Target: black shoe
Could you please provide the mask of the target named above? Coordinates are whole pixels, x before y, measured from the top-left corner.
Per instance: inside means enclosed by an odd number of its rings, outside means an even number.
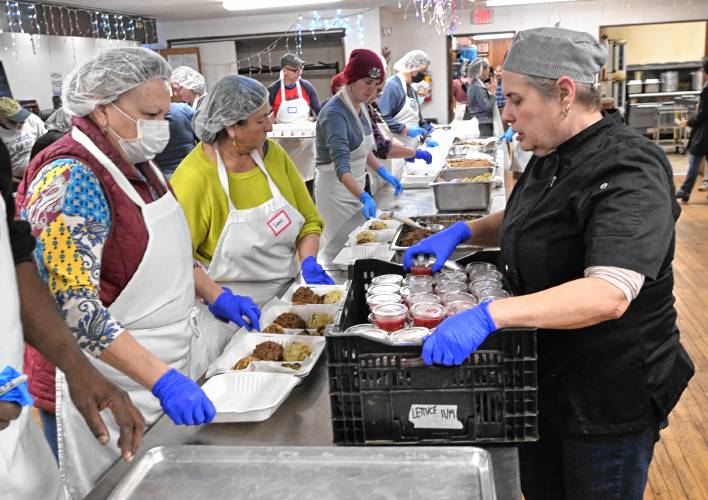
[[[682,200],[683,202],[687,203],[689,200],[690,195],[687,193],[679,189],[679,190],[676,191],[675,197]]]

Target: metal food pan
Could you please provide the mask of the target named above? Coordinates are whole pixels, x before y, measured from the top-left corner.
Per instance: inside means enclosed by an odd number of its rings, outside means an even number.
[[[460,220],[465,221],[476,218],[479,218],[487,214],[461,213],[448,213],[446,214],[441,214],[410,217],[413,221],[424,224],[444,224],[446,227]],[[391,244],[391,249],[397,251],[404,251],[410,247],[400,243],[402,237],[415,229],[403,223],[398,229]],[[480,250],[484,247],[462,243],[455,248],[462,250]]]
[[[486,174],[493,174],[495,168],[489,167],[478,167],[476,168],[460,168],[443,170],[431,185],[434,192],[436,208],[440,211],[461,211],[488,210],[491,200],[492,180],[475,182],[469,181],[453,182],[456,180]]]
[[[299,500],[305,498],[331,499],[396,498],[432,498],[497,500],[489,451],[474,447],[270,447],[182,445],[152,448],[135,464],[110,495],[109,500],[166,499],[184,498],[210,500],[233,499],[260,499]]]

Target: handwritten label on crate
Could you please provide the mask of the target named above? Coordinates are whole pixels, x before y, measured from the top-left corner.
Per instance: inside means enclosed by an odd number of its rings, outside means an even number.
[[[415,428],[428,429],[463,429],[463,424],[457,419],[457,405],[418,404],[412,404],[409,413],[409,421],[413,424]]]

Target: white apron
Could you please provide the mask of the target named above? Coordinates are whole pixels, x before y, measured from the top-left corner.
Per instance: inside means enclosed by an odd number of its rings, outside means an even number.
[[[302,176],[305,181],[314,180],[315,150],[315,138],[311,137],[303,138],[277,138],[280,144],[286,151]],[[311,114],[311,109],[310,105],[303,97],[301,85],[299,79],[296,83],[298,98],[286,101],[285,92],[285,86],[281,73],[280,87],[281,99],[281,103],[275,118],[276,123],[299,123],[308,122]]]
[[[257,207],[241,210],[235,208],[230,198],[227,171],[216,147],[215,149],[219,179],[229,205],[229,215],[221,233],[208,270],[208,275],[222,286],[230,288],[234,294],[250,296],[260,307],[276,295],[284,284],[297,276],[299,269],[296,246],[297,238],[306,219],[283,196],[268,172],[258,152],[252,150],[251,157],[267,178],[272,198]],[[195,377],[201,376],[206,370],[208,364],[219,356],[235,331],[239,329],[238,324],[220,322],[208,310],[206,306],[199,304],[198,328],[201,338],[192,342],[192,358],[190,373]]]
[[[20,416],[0,432],[0,497],[16,500],[53,499],[62,498],[58,469],[51,451],[39,427],[32,419],[32,407],[23,407]],[[2,306],[0,317],[0,331],[4,340],[0,352],[0,370],[9,365],[21,373],[23,369],[24,344],[20,314],[19,298],[14,263],[9,238],[4,199],[0,195],[0,302]]]
[[[399,72],[396,76],[401,83],[405,97],[405,104],[398,113],[394,116],[394,120],[409,127],[413,126],[418,127],[420,120],[420,110],[418,101],[416,96],[412,98],[407,94],[407,84],[403,76]],[[404,174],[406,163],[404,159],[391,159],[390,168],[392,174],[400,179]],[[404,134],[395,134],[396,137],[407,146],[417,148],[420,143],[419,137],[410,137]]]
[[[376,195],[377,191],[388,184],[384,179],[380,177],[376,171],[369,167],[368,172],[370,179],[370,186],[372,195]],[[384,140],[390,141],[395,137],[385,122],[382,123],[378,122],[373,124],[378,128],[381,135]],[[385,166],[389,172],[395,172],[396,160],[401,160],[396,158],[397,159],[380,159],[381,165]],[[405,172],[401,172],[396,176],[400,178],[403,176]]]
[[[467,105],[467,103],[465,103],[455,102],[454,112],[454,116],[453,120],[455,121],[459,121],[464,120],[464,116],[466,111]]]
[[[315,184],[315,198],[318,210],[324,221],[324,231],[321,237],[320,248],[324,248],[337,233],[345,222],[362,209],[361,201],[357,198],[341,183],[336,174],[334,163],[319,166]],[[337,93],[347,106],[354,118],[363,135],[361,144],[354,150],[350,152],[350,163],[351,173],[362,188],[364,187],[367,170],[367,155],[375,149],[375,141],[373,137],[373,133],[365,134],[358,115],[348,94],[345,87]],[[366,119],[371,124],[365,104],[360,104],[360,111]]]
[[[140,207],[149,238],[145,253],[135,273],[108,310],[144,348],[178,371],[187,372],[190,340],[194,333],[194,318],[193,309],[195,293],[190,231],[181,207],[169,190],[159,199],[146,204],[117,166],[82,132],[74,128],[71,136],[86,148],[108,171],[122,190]],[[59,453],[62,480],[70,498],[83,498],[112,464],[120,458],[120,450],[116,445],[119,433],[110,410],[100,412],[110,432],[110,444],[100,445],[69,398],[68,387],[63,373],[57,369],[57,387],[56,410]],[[148,429],[163,412],[158,399],[148,390],[124,374],[96,358],[86,356],[104,376],[129,393],[132,402],[142,413]],[[160,170],[150,161],[150,166],[166,186]]]

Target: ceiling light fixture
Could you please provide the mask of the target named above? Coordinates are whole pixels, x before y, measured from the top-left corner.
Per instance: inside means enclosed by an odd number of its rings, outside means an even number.
[[[341,2],[341,0],[258,0],[254,1],[244,0],[223,0],[223,8],[232,11],[236,11],[257,10],[290,7],[306,6],[315,5],[335,3]]]
[[[514,38],[514,33],[509,32],[507,33],[500,33],[486,34],[474,35],[472,38],[475,40],[484,40],[505,39]]]
[[[530,4],[555,3],[568,2],[575,1],[576,0],[486,0],[486,7],[493,7],[512,6]]]

